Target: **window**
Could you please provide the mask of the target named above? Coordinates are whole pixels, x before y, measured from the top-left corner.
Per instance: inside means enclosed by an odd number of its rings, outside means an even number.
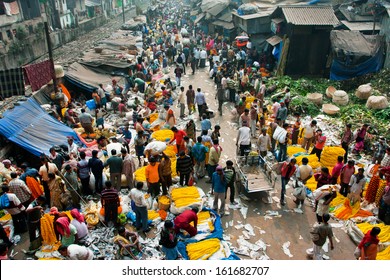
[[[9,40],[12,40],[13,38],[13,36],[11,30],[7,30],[6,33]]]

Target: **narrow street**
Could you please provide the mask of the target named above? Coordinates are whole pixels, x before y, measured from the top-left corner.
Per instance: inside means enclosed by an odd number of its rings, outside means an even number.
[[[315,214],[307,198],[302,214],[293,211],[296,206],[293,202],[292,187],[287,188],[287,203],[284,207],[279,204],[280,192],[280,177],[276,184],[276,189],[271,193],[272,203],[267,205],[262,199],[266,201],[267,193],[261,192],[249,194],[250,201],[239,198],[236,188],[236,198],[239,202],[239,206],[247,207],[247,212],[240,209],[231,209],[227,198],[226,207],[230,215],[222,217],[222,225],[224,229],[224,235],[229,238],[233,247],[238,247],[236,242],[245,230],[241,225],[250,224],[254,230],[255,235],[246,240],[254,244],[260,239],[267,244],[266,253],[270,259],[281,260],[286,260],[290,259],[301,260],[307,259],[306,250],[312,246],[309,232],[312,224],[316,221]],[[221,125],[221,139],[220,144],[223,149],[220,164],[225,167],[225,162],[229,159],[235,162],[237,129],[237,125],[232,119],[233,104],[227,102],[223,104],[223,116],[219,116],[217,109],[218,105],[215,96],[216,90],[214,82],[209,78],[208,67],[199,70],[192,76],[189,69],[182,80],[182,85],[187,89],[190,84],[195,88],[200,87],[205,93],[208,105],[215,113],[215,117],[211,119],[213,126],[217,124]],[[347,234],[342,223],[331,219],[335,238],[335,250],[325,254],[334,260],[354,260],[353,252],[356,246]],[[206,179],[201,179],[197,185],[203,189],[205,193],[209,195],[211,185],[206,183]],[[290,257],[283,250],[283,245],[289,242]],[[196,122],[198,133],[200,133],[200,123],[195,112],[194,118]],[[266,211],[277,211],[277,216],[266,215]],[[247,256],[237,255],[244,259],[251,258]],[[177,107],[175,113],[179,116],[179,111]],[[252,148],[256,140],[252,138]],[[175,76],[171,70],[171,77]],[[246,212],[246,218],[242,215]]]

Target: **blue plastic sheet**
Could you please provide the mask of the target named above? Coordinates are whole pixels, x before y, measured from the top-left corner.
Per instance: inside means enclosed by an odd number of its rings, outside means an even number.
[[[332,65],[330,71],[330,80],[345,80],[364,75],[370,73],[374,73],[379,71],[382,67],[384,60],[383,48],[379,48],[375,56],[368,58],[363,62],[359,64],[355,65],[348,64],[348,60],[342,61],[336,58],[333,60]]]
[[[42,109],[38,103],[32,98],[29,99],[13,109],[6,111],[3,115],[3,119],[0,119],[0,133],[9,140],[24,148],[24,149],[37,156],[43,154],[49,154],[49,150],[52,146],[59,145],[67,145],[67,136],[73,136],[76,143],[80,143],[78,136],[71,128],[59,122]]]

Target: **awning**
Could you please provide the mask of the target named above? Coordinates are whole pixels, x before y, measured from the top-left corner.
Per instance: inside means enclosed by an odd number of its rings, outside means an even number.
[[[214,25],[223,27],[225,29],[230,30],[235,28],[234,24],[229,22],[219,21],[221,20],[217,20],[215,21],[211,24],[215,24]]]
[[[90,7],[100,6],[102,5],[101,0],[85,0],[85,6]]]
[[[276,24],[278,24],[284,21],[284,19],[282,18],[274,18],[270,20]]]
[[[196,24],[205,17],[206,13],[201,13],[203,14],[198,15],[196,19],[194,20],[194,24]]]
[[[275,46],[281,42],[282,40],[282,38],[278,37],[280,36],[275,35],[271,37],[266,40],[267,42],[273,46]]]

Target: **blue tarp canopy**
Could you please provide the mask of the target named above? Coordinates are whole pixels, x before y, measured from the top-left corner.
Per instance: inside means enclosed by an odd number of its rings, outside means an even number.
[[[75,142],[79,142],[78,135],[69,127],[61,123],[48,114],[33,98],[30,98],[13,109],[8,111],[3,114],[3,119],[0,119],[0,134],[38,157],[43,153],[48,154],[51,147],[55,145],[67,145],[67,136],[74,136]]]
[[[333,30],[330,34],[330,38],[334,57],[330,71],[330,80],[345,80],[371,73],[375,73],[381,69],[384,61],[383,43],[383,37],[380,35],[364,35],[358,31],[338,30]]]

